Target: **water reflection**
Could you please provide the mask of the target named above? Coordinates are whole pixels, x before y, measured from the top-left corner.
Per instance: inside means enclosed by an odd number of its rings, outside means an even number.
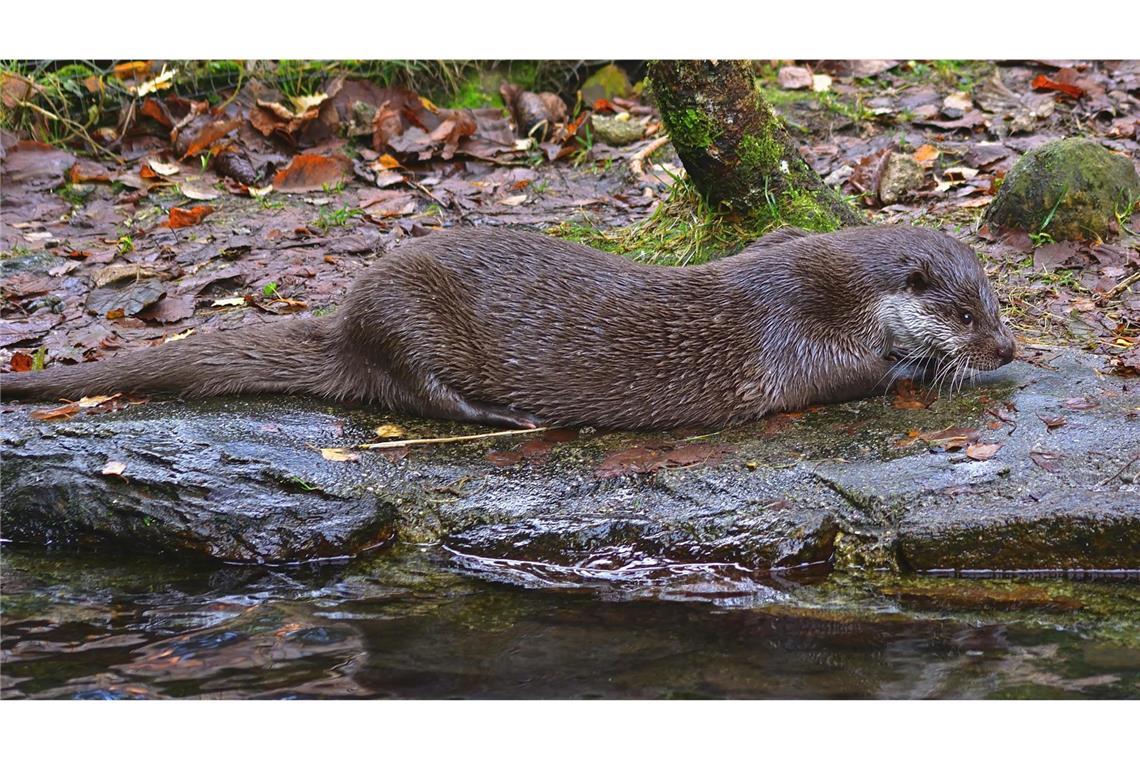
[[[1140,680],[1140,584],[1061,581],[860,578],[829,576],[819,568],[761,574],[736,565],[683,565],[640,560],[617,563],[594,557],[573,567],[491,560],[434,548],[405,547],[347,564],[285,568],[235,567],[5,547],[2,556],[2,633],[0,693],[4,697],[119,699],[197,697],[333,698],[860,697],[1136,697]]]

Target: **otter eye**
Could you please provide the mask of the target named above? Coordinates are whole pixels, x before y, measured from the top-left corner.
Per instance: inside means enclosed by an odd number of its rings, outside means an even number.
[[[973,315],[969,312],[963,312],[959,315],[964,325],[968,325],[972,324],[973,320]]]

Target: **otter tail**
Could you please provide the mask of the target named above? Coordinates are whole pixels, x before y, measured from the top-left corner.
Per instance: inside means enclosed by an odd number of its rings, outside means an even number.
[[[229,331],[198,334],[152,348],[124,354],[96,362],[54,367],[40,372],[11,373],[0,376],[0,395],[6,400],[17,398],[76,399],[85,396],[120,392],[169,393],[192,397],[214,396],[232,393],[322,393],[328,384],[325,374],[336,355],[331,318],[287,320]]]

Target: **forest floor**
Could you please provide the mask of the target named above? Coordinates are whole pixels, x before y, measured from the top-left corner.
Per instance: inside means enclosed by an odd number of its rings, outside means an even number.
[[[341,76],[293,99],[254,79],[207,102],[170,94],[136,95],[115,126],[94,130],[76,145],[45,144],[3,131],[0,371],[26,371],[60,362],[86,361],[204,331],[333,309],[362,267],[403,240],[455,225],[521,225],[661,264],[697,262],[730,252],[761,231],[710,211],[691,190],[648,97],[589,92],[564,114],[549,112],[552,128],[520,139],[516,122],[528,119],[527,100],[512,95],[514,108],[442,109],[409,91]],[[1060,137],[1084,135],[1140,164],[1140,64],[1133,62],[835,62],[758,65],[758,86],[787,123],[814,169],[868,211],[874,224],[909,223],[943,228],[977,247],[1024,347],[1073,346],[1107,356],[1114,371],[1133,376],[1140,367],[1140,292],[1124,285],[1140,268],[1140,212],[1121,209],[1118,236],[1106,242],[1052,242],[1047,229],[1000,239],[978,224],[1000,180],[1024,151]],[[586,127],[592,111],[639,127],[636,141],[614,148]],[[888,189],[887,156],[909,154],[923,170],[904,190]],[[4,74],[4,98],[17,105],[37,85]],[[139,71],[136,92],[153,76]]]

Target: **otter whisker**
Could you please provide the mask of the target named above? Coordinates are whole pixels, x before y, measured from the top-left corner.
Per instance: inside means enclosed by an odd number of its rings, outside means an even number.
[[[942,391],[943,385],[948,374],[954,366],[953,356],[950,361],[942,365],[935,377],[932,384],[933,384],[939,397],[942,395]]]
[[[876,381],[876,386],[885,382],[883,394],[884,401],[895,382],[902,378],[904,374],[909,368],[909,362],[926,354],[930,346],[930,340],[924,340],[922,344],[917,346],[900,358]]]

